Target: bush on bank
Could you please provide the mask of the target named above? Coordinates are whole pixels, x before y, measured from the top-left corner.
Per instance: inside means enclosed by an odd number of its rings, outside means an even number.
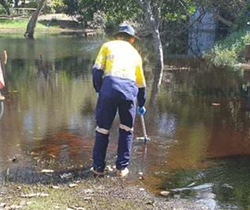
[[[244,62],[245,60],[244,55],[244,51],[246,47],[247,44],[250,44],[250,32],[248,29],[244,29],[236,32],[234,32],[225,39],[221,41],[218,42],[212,50],[205,55],[205,57],[217,66],[230,66],[236,64],[240,62]]]

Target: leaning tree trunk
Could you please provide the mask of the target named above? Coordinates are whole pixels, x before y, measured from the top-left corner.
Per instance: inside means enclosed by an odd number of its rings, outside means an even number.
[[[38,18],[46,2],[46,0],[40,0],[40,1],[36,10],[33,14],[31,18],[28,23],[26,31],[24,35],[26,38],[30,38],[33,39],[34,37],[35,28],[38,20]]]
[[[2,5],[5,10],[8,16],[9,14],[10,16],[10,11],[8,6],[5,0],[0,0],[0,4]]]
[[[144,12],[146,22],[150,27],[151,33],[153,37],[153,41],[156,60],[156,63],[154,71],[154,77],[151,94],[150,103],[152,105],[156,102],[157,96],[161,83],[163,74],[164,64],[163,49],[160,35],[159,28],[160,19],[159,18],[160,14],[160,10],[157,10],[158,14],[153,14],[153,9],[151,5],[151,0],[136,0]]]

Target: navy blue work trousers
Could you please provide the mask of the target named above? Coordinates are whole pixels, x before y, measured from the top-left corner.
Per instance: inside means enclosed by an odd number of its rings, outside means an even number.
[[[120,120],[119,132],[118,147],[117,151],[116,168],[119,170],[126,168],[129,164],[131,154],[133,139],[133,129],[136,112],[136,100],[133,101],[124,99],[119,97],[107,97],[100,94],[98,100],[96,111],[96,125],[97,123],[95,143],[93,151],[93,164],[94,170],[99,172],[103,172],[106,165],[105,161],[107,149],[109,141],[109,131],[111,127],[117,112],[118,112]]]

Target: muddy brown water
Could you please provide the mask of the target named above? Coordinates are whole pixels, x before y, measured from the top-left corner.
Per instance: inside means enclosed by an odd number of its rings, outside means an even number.
[[[250,116],[249,73],[241,70],[223,69],[218,69],[199,62],[194,65],[191,61],[177,59],[173,60],[169,59],[156,105],[147,107],[148,111],[145,117],[147,132],[152,141],[145,143],[135,138],[143,135],[139,117],[136,121],[133,154],[130,169],[129,181],[136,184],[140,183],[154,193],[158,193],[163,190],[170,190],[174,197],[193,199],[206,204],[212,209],[247,209],[250,203],[250,193],[249,189],[250,179],[250,140],[249,120]],[[47,183],[58,182],[63,175],[72,174],[76,178],[84,178],[84,173],[91,167],[95,125],[94,113],[97,96],[92,87],[91,69],[95,56],[105,39],[101,38],[84,39],[79,37],[40,34],[36,40],[26,40],[20,35],[0,35],[0,50],[6,49],[9,54],[9,61],[5,73],[6,87],[3,92],[7,99],[0,106],[4,111],[0,121],[0,180],[2,185],[7,182],[26,183],[33,183],[42,182]],[[116,119],[112,128],[109,149],[107,157],[107,164],[113,166],[115,161],[118,119]],[[145,57],[145,67],[148,87],[152,82],[149,63],[146,59],[147,46],[141,51]],[[44,169],[53,170],[56,178],[40,173]]]

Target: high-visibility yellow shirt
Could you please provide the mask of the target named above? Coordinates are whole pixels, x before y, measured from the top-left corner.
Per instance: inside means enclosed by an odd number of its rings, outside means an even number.
[[[146,84],[142,66],[142,61],[141,57],[137,51],[129,42],[121,40],[113,40],[115,41],[110,41],[104,44],[101,48],[94,64],[94,68],[104,71],[104,77],[109,76],[121,78],[130,80],[135,82],[138,88],[146,87]]]

